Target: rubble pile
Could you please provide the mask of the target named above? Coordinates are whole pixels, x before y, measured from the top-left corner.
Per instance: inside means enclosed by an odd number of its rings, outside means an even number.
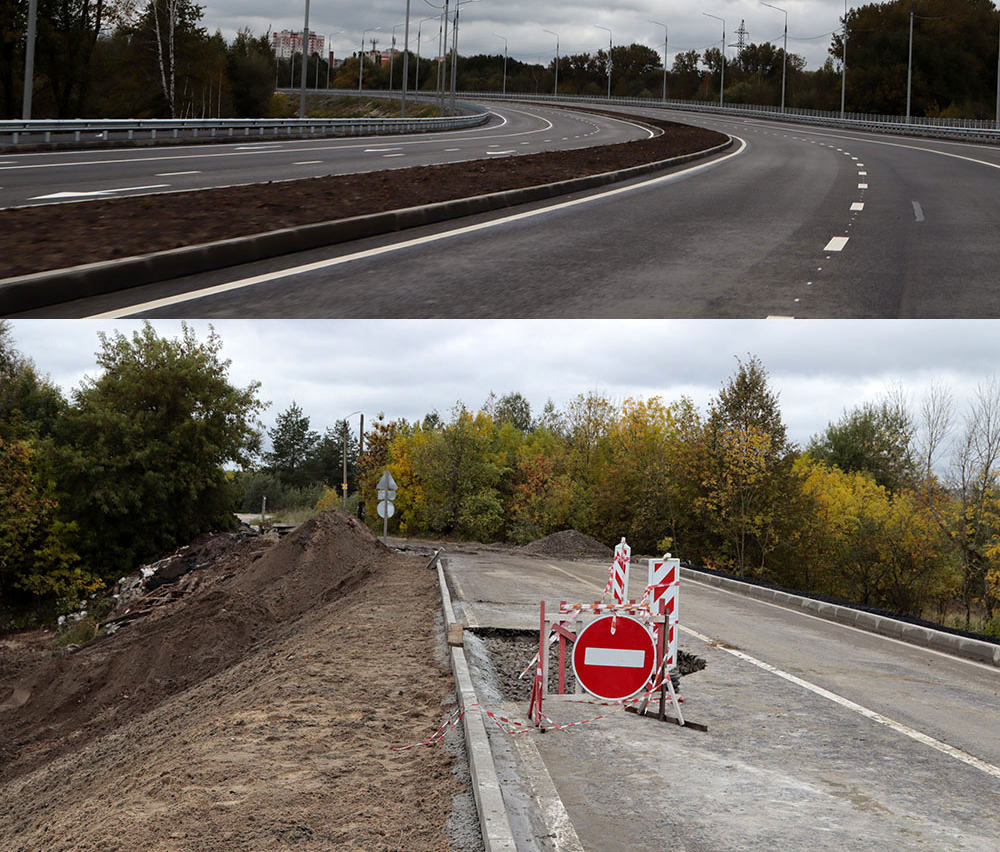
[[[585,559],[590,558],[611,560],[613,549],[592,538],[574,529],[554,533],[523,546],[520,550],[525,553],[531,555],[570,559]]]

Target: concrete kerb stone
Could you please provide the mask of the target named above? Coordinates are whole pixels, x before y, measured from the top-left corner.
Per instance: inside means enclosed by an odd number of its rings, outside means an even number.
[[[516,852],[516,846],[500,788],[499,781],[482,714],[473,710],[464,714],[463,723],[475,798],[480,818],[481,830],[486,852]],[[461,707],[466,708],[478,703],[463,647],[452,647],[451,652],[452,667],[455,678],[457,695]],[[441,557],[436,561],[445,617],[448,625],[456,622]]]
[[[1000,667],[1000,645],[964,637],[851,608],[827,603],[804,597],[682,567],[681,577],[792,609],[797,609],[825,619],[935,650]]]
[[[107,294],[137,286],[379,235],[555,197],[635,178],[721,153],[734,144],[731,137],[726,143],[703,151],[620,170],[563,181],[385,212],[289,228],[131,257],[42,272],[0,280],[0,316],[42,308],[70,300]]]

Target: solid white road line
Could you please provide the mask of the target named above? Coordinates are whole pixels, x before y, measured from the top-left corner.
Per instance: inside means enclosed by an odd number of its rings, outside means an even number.
[[[833,252],[841,252],[849,240],[847,237],[834,237],[829,242],[824,249],[824,251]]]
[[[680,624],[680,630],[716,648],[784,679],[865,717],[932,748],[1000,780],[1000,768],[978,758],[962,750],[934,738],[803,679],[775,667],[738,650],[715,644],[711,638]]]
[[[579,206],[633,192],[653,186],[671,183],[681,178],[713,168],[742,154],[747,148],[747,142],[738,136],[731,137],[740,143],[738,149],[719,158],[658,177],[617,188],[493,220],[341,256],[233,281],[105,312],[88,318],[122,318],[139,312],[150,311],[252,286],[324,269],[332,268],[356,261],[377,257],[414,247],[446,240],[454,237],[477,232]]]
[[[796,608],[757,599],[752,599],[755,605],[765,606],[791,614],[798,618],[810,619],[839,629],[864,635],[872,639],[897,645],[925,654],[945,658],[951,662],[979,668],[996,676],[1000,676],[1000,669],[990,664],[956,656],[952,654],[880,634],[850,625],[845,624],[805,612]],[[706,590],[723,594],[746,601],[748,596],[735,591],[720,588],[689,577],[683,581],[700,586]]]

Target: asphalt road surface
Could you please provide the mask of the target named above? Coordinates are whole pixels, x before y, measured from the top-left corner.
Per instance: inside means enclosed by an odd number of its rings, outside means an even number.
[[[482,127],[439,133],[302,140],[245,140],[232,144],[213,144],[0,155],[0,207],[28,206],[286,180],[407,167],[615,143],[649,137],[649,131],[623,120],[544,107],[492,104],[490,121]]]
[[[1000,317],[1000,148],[817,128],[757,120],[635,109],[631,113],[665,116],[730,133],[738,142],[732,150],[707,162],[609,189],[140,288],[44,311],[47,316],[336,317],[777,317]]]
[[[682,679],[685,717],[709,725],[707,735],[581,702],[586,696],[548,696],[543,709],[557,723],[604,718],[562,731],[513,738],[493,729],[490,733],[520,849],[552,848],[549,836],[558,835],[563,849],[671,848],[680,850],[833,849],[994,850],[1000,831],[1000,671],[682,579],[679,603],[682,649],[706,658],[707,668]],[[538,601],[545,599],[549,613],[560,601],[587,602],[599,598],[607,578],[606,565],[538,559],[501,553],[449,553],[448,570],[457,616],[470,629],[492,626],[538,629]],[[640,598],[645,582],[644,565],[634,562],[629,597]],[[527,706],[506,704],[501,709],[523,720]],[[541,806],[526,815],[523,804],[534,796]],[[480,664],[478,676],[483,684],[490,676]]]

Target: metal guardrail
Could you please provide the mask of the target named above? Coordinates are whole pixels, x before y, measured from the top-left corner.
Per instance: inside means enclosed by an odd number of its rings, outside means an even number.
[[[1000,129],[995,121],[960,119],[932,119],[911,117],[909,122],[902,116],[849,113],[842,120],[837,112],[786,108],[783,113],[779,107],[751,105],[725,106],[699,101],[666,100],[649,98],[616,98],[554,95],[476,92],[463,92],[459,94],[463,99],[528,101],[543,103],[638,106],[648,108],[671,109],[811,124],[838,128],[939,138],[957,138],[969,141],[1000,144]]]
[[[113,134],[121,134],[124,140],[148,139],[152,141],[168,139],[242,138],[250,139],[310,136],[351,136],[396,134],[461,129],[477,126],[487,121],[490,115],[478,108],[474,114],[424,118],[332,119],[160,119],[96,119],[0,121],[0,145],[45,144],[62,141],[80,144],[89,138],[108,142]]]

